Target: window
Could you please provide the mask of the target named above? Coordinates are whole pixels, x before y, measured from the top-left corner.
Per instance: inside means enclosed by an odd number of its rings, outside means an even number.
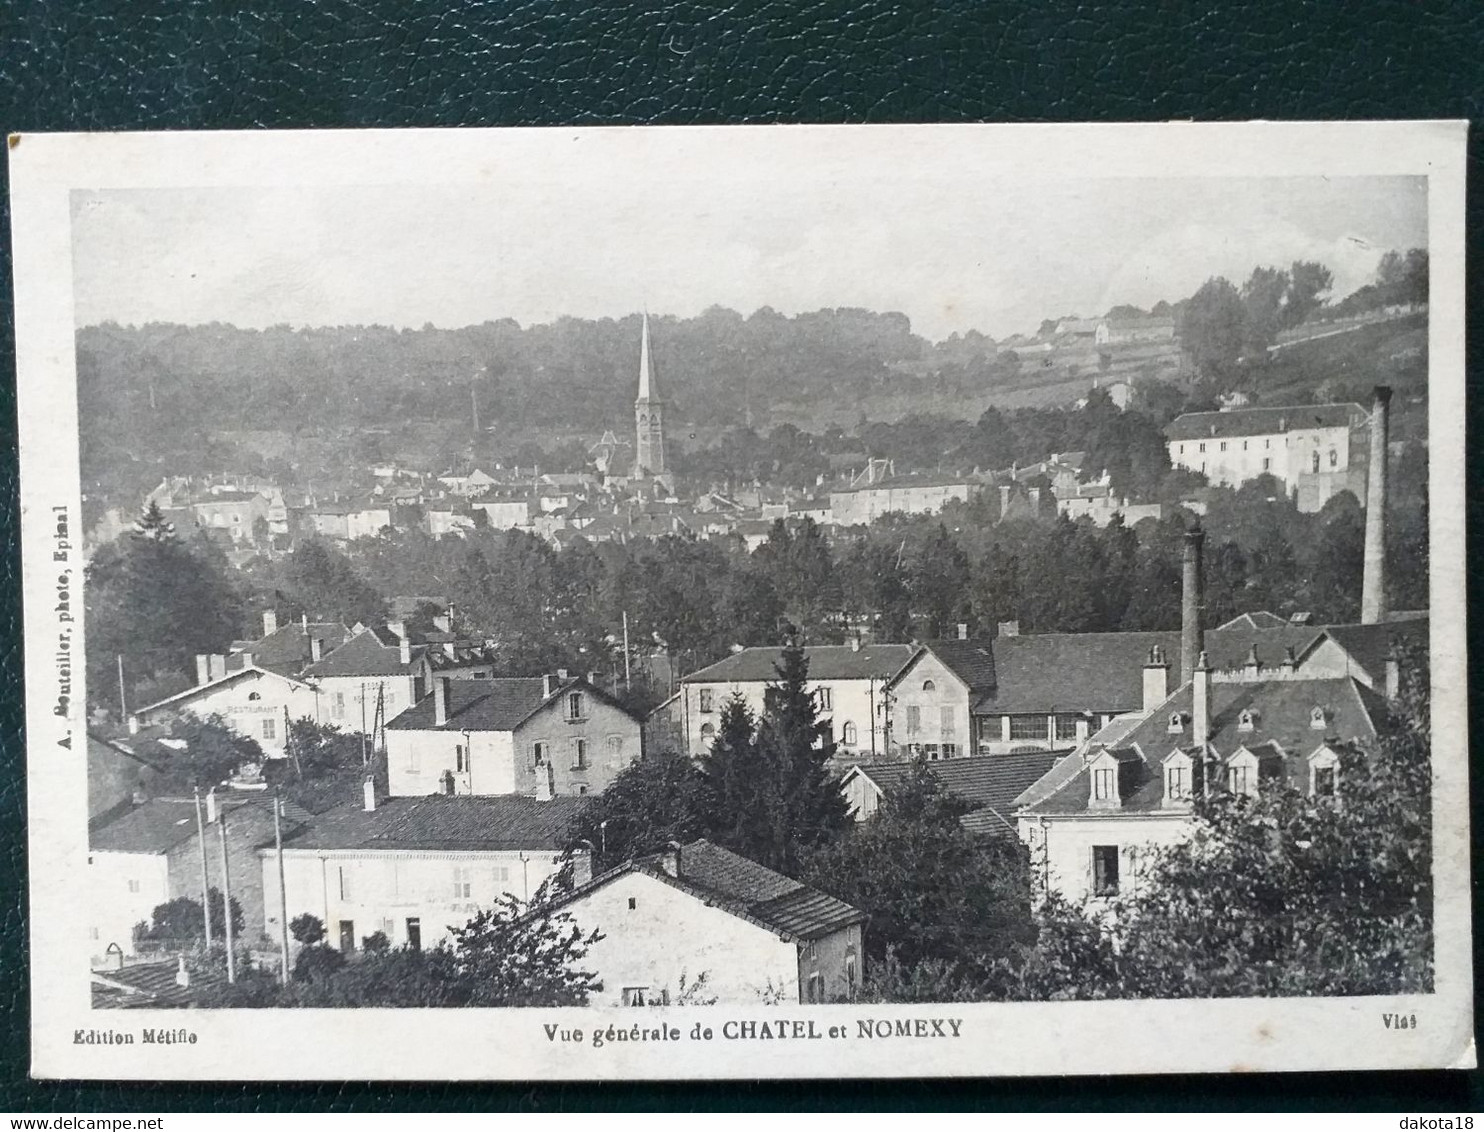
[[[1248,450],[1248,445],[1249,447],[1248,441],[1244,440],[1242,444],[1242,449],[1244,452]]]
[[[1179,733],[1183,732],[1185,724],[1185,715],[1181,712],[1175,712],[1170,715],[1167,730],[1170,733]]]
[[[421,941],[420,918],[416,917],[411,917],[406,920],[407,940],[407,946],[411,951],[421,951]]]
[[[814,695],[816,710],[820,712],[827,712],[832,710],[833,703],[832,698],[832,689],[824,687],[820,687],[815,690]]]
[[[587,741],[581,737],[573,741],[574,769],[587,769],[589,765],[587,751]]]
[[[1043,715],[1011,715],[1010,720],[1010,740],[1034,740],[1045,741],[1048,736],[1048,728],[1047,717]]]
[[[951,705],[940,705],[940,731],[944,734],[952,734],[956,729],[955,707]]]
[[[1223,441],[1219,445],[1219,451],[1224,452],[1227,450],[1227,442]]]
[[[1179,445],[1179,453],[1183,455],[1185,451],[1185,447],[1183,443]]]
[[[1312,471],[1316,473],[1320,471],[1321,456],[1316,450],[1312,455]]]
[[[352,872],[344,865],[337,867],[338,879],[339,899],[348,901],[353,898]]]
[[[461,744],[455,745],[456,767],[456,772],[461,773],[465,773],[469,771],[469,758],[468,751],[465,746]]]
[[[909,735],[914,735],[919,733],[921,729],[921,708],[917,705],[909,705],[906,710],[906,730]]]
[[[1328,462],[1330,467],[1333,468],[1337,466],[1338,462],[1338,454],[1335,449],[1331,448],[1328,453]]]
[[[1198,445],[1198,451],[1201,453],[1205,453],[1206,449],[1206,445],[1203,442]]]
[[[937,761],[940,757],[940,746],[935,743],[921,744],[921,754],[926,757],[929,761]]]
[[[1093,896],[1112,896],[1118,894],[1120,875],[1119,850],[1117,846],[1092,846]]]
[[[858,976],[858,959],[854,952],[850,951],[846,953],[844,968],[846,982],[849,993],[853,996],[857,988]]]
[[[700,731],[701,738],[703,742],[708,748],[714,742],[716,729],[714,724],[707,722],[702,724]]]
[[[1337,791],[1337,767],[1333,765],[1326,766],[1315,766],[1313,770],[1312,793],[1317,797],[1334,797]]]
[[[958,757],[959,751],[958,745],[953,743],[943,743],[941,749],[943,758],[954,758]]]
[[[930,679],[923,681],[922,687],[922,691],[927,692],[931,692],[935,691],[935,683]]]
[[[1310,722],[1311,729],[1316,730],[1324,730],[1327,726],[1327,715],[1324,709],[1320,706],[1316,706],[1311,709]]]
[[[810,974],[807,981],[807,1002],[815,1004],[824,1002],[822,975],[816,970]]]
[[[621,735],[608,735],[605,740],[608,761],[611,768],[619,768],[622,764],[622,752],[623,740]]]
[[[628,906],[629,910],[637,910],[637,898],[633,897],[628,897]]]
[[[420,751],[415,742],[407,751],[406,766],[407,773],[415,774],[420,773]]]
[[[714,710],[714,690],[709,688],[701,688],[698,693],[699,705],[699,711],[702,713],[712,713]]]
[[[333,719],[345,719],[345,692],[335,692],[332,699],[331,714]]]
[[[1116,767],[1098,767],[1092,773],[1093,799],[1097,801],[1112,802],[1118,800]]]
[[[137,879],[131,879],[128,880],[128,892],[138,894],[141,890],[141,882]]]
[[[645,1007],[648,1003],[649,987],[623,987],[621,1002],[624,1007]]]
[[[548,759],[548,744],[545,742],[537,742],[532,745],[533,765],[539,767],[547,764]]]
[[[585,796],[588,792],[588,786],[585,784],[578,784],[576,789],[579,796]]]
[[[261,701],[261,694],[256,691],[251,691],[247,697],[248,701],[252,702]]]
[[[1165,767],[1165,790],[1167,798],[1174,800],[1181,800],[1189,797],[1189,774],[1188,769],[1183,763],[1173,762]]]
[[[1077,727],[1080,717],[1074,714],[1058,714],[1055,718],[1055,736],[1057,740],[1074,740],[1077,736]]]
[[[577,692],[573,692],[568,695],[567,700],[567,718],[575,720],[583,718],[583,697],[581,693]]]
[[[266,718],[261,721],[261,737],[265,740],[273,741],[276,740],[276,718]]]
[[[1264,439],[1264,448],[1269,450],[1271,442],[1270,439]]]
[[[1271,459],[1266,457],[1262,461],[1262,471],[1270,471],[1271,467]]]
[[[842,743],[847,746],[855,746],[858,741],[858,730],[856,724],[851,721],[846,721],[842,727]]]
[[[491,868],[491,878],[494,883],[499,884],[505,884],[509,882],[510,878],[510,870],[508,866],[496,866]]]
[[[1250,796],[1255,795],[1252,768],[1245,764],[1236,764],[1228,767],[1228,789],[1233,795]]]
[[[470,870],[464,867],[455,867],[453,871],[453,895],[455,899],[470,899],[472,892],[472,885],[470,877]]]
[[[1248,732],[1254,730],[1256,719],[1255,714],[1250,710],[1244,710],[1239,714],[1238,723],[1238,730]]]

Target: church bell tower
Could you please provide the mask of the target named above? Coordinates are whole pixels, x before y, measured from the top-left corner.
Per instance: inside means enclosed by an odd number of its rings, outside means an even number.
[[[648,315],[643,315],[638,394],[635,405],[636,439],[634,473],[635,478],[661,477],[666,474],[663,432],[663,403],[654,380],[652,369]]]

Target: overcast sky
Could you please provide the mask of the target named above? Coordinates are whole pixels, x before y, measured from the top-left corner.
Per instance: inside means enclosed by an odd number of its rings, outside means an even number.
[[[1425,182],[1419,178],[1196,178],[985,181],[946,169],[901,163],[856,174],[833,167],[782,172],[760,164],[725,170],[674,170],[655,176],[502,176],[499,185],[285,189],[114,190],[74,194],[74,278],[77,324],[223,321],[246,327],[363,324],[457,327],[510,316],[526,325],[563,316],[616,317],[647,307],[652,313],[691,316],[714,304],[749,313],[766,304],[788,315],[824,307],[852,306],[906,312],[917,332],[935,340],[972,327],[997,338],[1033,330],[1044,317],[1100,314],[1116,304],[1148,305],[1187,296],[1212,274],[1241,281],[1255,265],[1316,258],[1334,272],[1336,299],[1368,281],[1384,250],[1427,245]]]

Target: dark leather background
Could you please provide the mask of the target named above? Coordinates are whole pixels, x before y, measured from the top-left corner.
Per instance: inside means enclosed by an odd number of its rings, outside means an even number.
[[[1484,98],[1484,3],[1326,1],[1172,3],[828,3],[800,0],[732,4],[492,2],[437,4],[403,0],[244,0],[14,0],[0,7],[0,128],[8,131],[592,123],[1022,121],[1475,116]],[[0,1110],[46,1113],[223,1109],[428,1109],[839,1108],[1376,1109],[1430,1114],[1479,1110],[1480,1075],[1446,1074],[979,1082],[524,1086],[326,1086],[38,1084],[27,1082],[24,808],[15,478],[13,351],[8,286],[0,307],[4,381],[0,387],[0,830]],[[1471,186],[1471,233],[1478,231],[1479,195]],[[0,239],[9,276],[9,210]],[[1478,280],[1470,284],[1470,311],[1478,313]]]

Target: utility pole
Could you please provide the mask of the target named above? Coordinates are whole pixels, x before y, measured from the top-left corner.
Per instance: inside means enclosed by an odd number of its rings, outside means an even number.
[[[286,704],[284,708],[285,732],[285,746],[286,752],[290,757],[298,778],[302,779],[303,775],[302,766],[297,747],[293,742],[289,709]]]
[[[282,795],[275,792],[273,805],[275,842],[280,893],[280,919],[282,958],[281,963],[281,981],[285,986],[289,981],[289,929],[288,924],[284,859],[281,827]]]
[[[200,853],[202,903],[206,946],[209,952],[213,942],[213,933],[210,914],[208,864],[200,791],[198,786],[193,788],[194,794]]]
[[[226,949],[228,983],[234,983],[236,974],[231,909],[231,896],[228,861],[228,855],[225,807],[218,811],[218,823],[223,882],[224,929]]]
[[[118,653],[117,658],[118,684],[120,708],[120,721],[126,721],[128,717],[123,661],[122,653]]]
[[[623,633],[624,669],[625,693],[631,692],[631,678],[629,633],[627,612],[625,610],[622,615]]]

